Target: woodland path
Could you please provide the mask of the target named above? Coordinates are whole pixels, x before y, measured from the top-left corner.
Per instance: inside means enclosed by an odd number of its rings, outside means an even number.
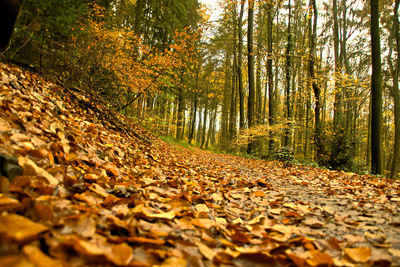
[[[393,187],[378,179],[362,177],[352,173],[322,170],[317,168],[298,166],[285,166],[281,163],[250,159],[228,155],[216,154],[198,149],[193,149],[192,151],[186,150],[184,157],[195,166],[200,166],[204,169],[213,168],[219,169],[221,176],[228,181],[231,188],[229,191],[231,196],[239,196],[230,198],[231,204],[235,204],[240,209],[245,210],[252,214],[252,208],[264,216],[288,225],[295,225],[301,228],[302,233],[309,238],[322,240],[320,250],[330,250],[325,241],[334,238],[351,247],[374,247],[372,255],[377,258],[386,259],[388,255],[384,252],[388,249],[396,255],[394,265],[400,264],[400,255],[396,254],[400,248],[400,197],[399,182],[395,183]]]
[[[279,162],[268,162],[192,149],[171,146],[148,134],[140,127],[124,117],[106,110],[90,97],[50,83],[41,77],[11,66],[0,64],[0,153],[16,157],[23,170],[23,175],[12,178],[10,183],[5,177],[0,177],[0,266],[161,266],[166,267],[201,266],[400,266],[400,183],[366,176],[301,166],[285,166]]]

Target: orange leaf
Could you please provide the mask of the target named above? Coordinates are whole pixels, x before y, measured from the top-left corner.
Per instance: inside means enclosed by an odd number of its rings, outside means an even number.
[[[22,216],[13,214],[6,215],[0,216],[0,238],[6,241],[11,242],[15,242],[21,244],[28,242],[32,240],[38,239],[40,234],[47,231],[47,227],[41,224],[36,223]]]
[[[329,266],[333,265],[334,262],[332,258],[329,254],[321,252],[314,250],[315,251],[310,251],[310,253],[312,256],[312,258],[311,259],[307,259],[307,263],[312,266]]]
[[[358,248],[346,248],[345,250],[345,254],[350,257],[353,261],[357,262],[364,263],[368,261],[372,254],[372,252],[371,248],[367,247],[360,247]]]

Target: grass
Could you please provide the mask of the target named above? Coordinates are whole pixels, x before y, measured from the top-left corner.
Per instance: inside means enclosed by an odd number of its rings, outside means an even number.
[[[184,140],[178,140],[171,136],[160,136],[159,138],[168,144],[172,146],[181,151],[183,149],[180,147],[185,147],[185,148],[193,150],[193,146],[188,143],[188,141]]]

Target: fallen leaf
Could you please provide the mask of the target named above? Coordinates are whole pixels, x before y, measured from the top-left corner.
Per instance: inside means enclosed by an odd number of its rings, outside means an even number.
[[[160,265],[154,265],[154,267],[184,267],[188,266],[187,260],[185,258],[171,257],[166,260]]]
[[[310,251],[311,258],[306,260],[309,265],[314,266],[332,266],[334,262],[332,258],[329,254],[314,250],[312,251]]]
[[[400,259],[400,249],[392,249],[392,248],[388,250],[391,255],[395,257],[399,257]]]
[[[197,204],[195,207],[198,212],[202,212],[206,213],[210,212],[207,206],[208,205],[202,204]]]
[[[111,252],[106,254],[107,259],[114,264],[120,266],[125,266],[129,264],[129,263],[133,258],[133,248],[128,245],[124,243],[112,246]]]
[[[367,247],[361,247],[357,248],[345,248],[345,254],[351,258],[354,261],[358,263],[364,263],[368,261],[372,254],[372,252],[371,248]]]
[[[18,163],[24,170],[24,174],[27,175],[40,176],[46,178],[46,179],[50,185],[55,185],[59,184],[59,181],[45,170],[39,167],[31,160],[29,158],[20,156],[18,159]]]
[[[208,260],[212,260],[216,255],[217,253],[210,248],[206,245],[200,242],[196,242],[196,244],[203,256],[207,258]]]
[[[35,264],[36,267],[54,267],[67,266],[62,261],[54,259],[43,253],[38,247],[30,245],[28,245],[23,247],[23,251],[27,256],[31,262]]]
[[[46,231],[47,231],[47,227],[41,224],[36,223],[22,216],[15,214],[5,214],[0,217],[0,239],[6,242],[15,242],[19,244],[26,243],[33,240],[39,239],[41,234]]]

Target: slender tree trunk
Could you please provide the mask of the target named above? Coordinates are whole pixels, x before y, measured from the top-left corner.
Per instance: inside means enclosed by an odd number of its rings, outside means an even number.
[[[240,116],[239,121],[240,121],[239,125],[240,129],[244,129],[245,127],[245,114],[244,110],[245,94],[243,86],[242,68],[241,61],[242,63],[243,43],[243,31],[242,24],[243,20],[244,8],[245,0],[241,0],[241,5],[239,17],[238,22],[238,31],[239,45],[238,50],[239,48],[238,55],[238,68],[239,90],[239,110]]]
[[[262,19],[263,17],[261,13],[261,9],[259,9],[260,14],[259,12],[257,19],[257,25],[258,33],[257,31],[256,58],[256,98],[255,117],[256,115],[255,122],[256,124],[260,124],[262,121],[262,108],[263,98],[262,93],[261,72],[261,59],[262,61],[261,52],[261,46],[263,30],[262,23]]]
[[[268,39],[267,48],[268,54],[267,61],[268,95],[268,105],[269,109],[268,120],[271,127],[275,124],[275,118],[276,114],[274,96],[274,85],[273,66],[273,62],[272,55],[273,50],[272,30],[273,24],[272,7],[272,3],[268,3],[267,12],[267,33]],[[269,157],[272,157],[275,148],[274,135],[273,131],[270,132],[269,147],[269,151],[268,153]]]
[[[382,136],[382,89],[381,66],[380,32],[379,29],[379,0],[370,0],[371,10],[371,37],[372,65],[371,88],[371,174],[382,174]]]
[[[337,0],[333,0],[333,21],[334,21],[333,25],[334,49],[334,57],[335,61],[334,76],[335,80],[334,89],[335,100],[334,101],[334,124],[335,128],[338,128],[341,120],[341,93],[339,89],[339,82],[341,75],[341,65],[339,57],[339,32],[338,19]]]
[[[231,75],[231,53],[226,52],[224,66],[225,71],[224,84],[223,100],[221,114],[221,135],[220,142],[223,148],[227,148],[228,147],[229,137],[229,116],[230,110],[229,105],[230,105]]]
[[[255,97],[255,84],[254,69],[255,71],[254,62],[254,48],[253,44],[254,40],[254,4],[252,0],[249,0],[248,5],[249,3],[248,16],[248,30],[247,34],[248,48],[248,75],[249,85],[248,108],[248,126],[249,128],[254,125]],[[248,153],[252,153],[254,146],[254,140],[250,140],[247,150]]]
[[[188,141],[190,145],[194,137],[195,128],[195,124],[197,119],[197,110],[198,102],[197,91],[195,92],[193,108],[192,113],[191,125],[190,126],[189,136]]]
[[[206,139],[206,131],[207,121],[209,110],[209,101],[207,100],[206,99],[205,103],[203,119],[203,122],[201,144],[200,148],[202,149],[204,147]],[[207,88],[205,94],[207,97],[208,93],[208,86],[210,85],[207,85]]]
[[[185,106],[184,100],[183,81],[183,73],[181,73],[180,83],[178,87],[178,101],[177,120],[177,128],[176,139],[180,140],[181,139],[183,138],[184,117],[184,104]]]
[[[391,168],[391,172],[390,177],[395,178],[397,174],[398,169],[400,160],[400,90],[399,86],[400,64],[400,49],[399,16],[398,11],[399,13],[400,0],[396,0],[395,3],[393,19],[393,24],[389,43],[390,49],[390,53],[388,58],[390,69],[393,79],[393,88],[391,89],[391,93],[393,97],[394,103],[395,132],[394,137],[393,159]],[[397,53],[395,65],[393,63],[391,52],[393,46]]]
[[[314,112],[315,118],[314,132],[315,154],[315,160],[320,163],[323,159],[322,126],[320,116],[321,106],[321,92],[316,80],[314,68],[315,60],[316,35],[317,25],[318,12],[317,11],[316,0],[310,0],[309,11],[310,12],[309,19],[309,66],[308,64],[309,72],[309,76],[310,80],[313,90],[315,98],[315,108]],[[313,22],[310,20],[313,16]]]
[[[292,44],[291,21],[291,0],[289,0],[289,4],[288,9],[289,7],[288,22],[288,35],[286,51],[286,86],[285,97],[286,95],[285,103],[286,109],[285,113],[287,121],[286,129],[285,132],[283,145],[286,146],[290,146],[291,140],[291,126],[290,121],[292,116],[291,97],[291,70],[292,66],[291,57]]]
[[[237,81],[238,77],[237,72],[238,68],[237,55],[237,24],[238,26],[237,19],[237,12],[236,5],[234,6],[233,15],[233,56],[232,77],[232,81],[231,86],[232,84],[231,93],[231,97],[229,123],[229,140],[231,140],[236,134],[236,125],[237,105],[237,97],[236,99],[237,91]]]

